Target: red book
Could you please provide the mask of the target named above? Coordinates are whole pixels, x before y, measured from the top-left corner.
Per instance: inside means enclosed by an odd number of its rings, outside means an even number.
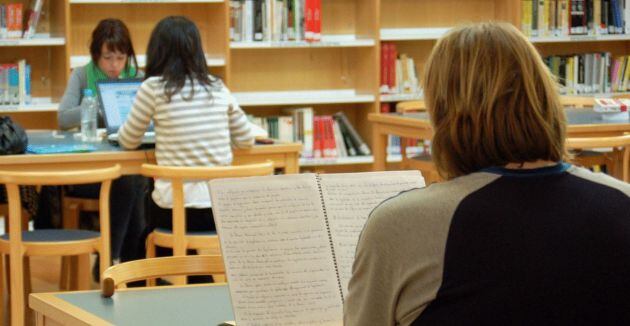
[[[337,149],[335,140],[334,135],[334,131],[333,120],[332,116],[322,116],[321,119],[323,127],[324,133],[323,132],[324,137],[323,146],[323,157],[336,158],[337,156]]]
[[[381,44],[381,74],[380,78],[381,82],[380,83],[381,93],[389,93],[389,84],[388,80],[389,74],[389,43],[385,42]]]
[[[322,19],[321,14],[322,13],[321,6],[321,0],[314,0],[313,11],[313,40],[316,41],[321,41],[321,23]]]
[[[389,113],[391,112],[391,108],[390,103],[381,103],[381,107],[380,112],[383,113]]]
[[[304,9],[304,33],[305,39],[308,43],[313,41],[313,2],[316,0],[305,0]]]
[[[388,71],[389,69],[388,83],[389,89],[390,87],[390,92],[394,91],[396,86],[396,68],[397,52],[396,45],[392,42],[389,47],[389,64]]]
[[[10,38],[21,38],[23,30],[23,3],[10,3],[6,5],[7,36]]]
[[[313,155],[314,158],[321,158],[323,153],[322,152],[322,131],[321,126],[322,128],[321,117],[319,116],[314,116],[313,119],[313,136],[314,140],[313,149],[314,150]]]

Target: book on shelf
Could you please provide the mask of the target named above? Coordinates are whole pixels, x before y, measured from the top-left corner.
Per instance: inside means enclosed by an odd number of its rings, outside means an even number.
[[[614,34],[630,34],[630,24],[625,24],[630,18],[630,3],[625,0],[522,0],[521,7],[522,13],[521,28],[526,36],[537,37],[548,37],[577,35],[590,36]]]
[[[380,92],[384,94],[418,94],[420,90],[414,59],[403,53],[398,54],[395,43],[388,42],[383,42],[381,48],[381,81]]]
[[[615,92],[625,92],[629,90],[630,69],[628,69],[629,60],[627,56],[617,57],[613,58],[610,53],[585,53],[565,56],[550,56],[543,59],[552,73],[557,77],[561,87],[561,93],[569,95],[588,94],[599,94]]]
[[[251,122],[268,131],[269,137],[286,142],[299,142],[303,143],[302,158],[330,158],[330,159],[361,155],[370,155],[370,149],[349,121],[342,111],[334,115],[314,115],[313,108],[290,108],[283,110],[284,116],[276,116],[260,117],[248,116]]]
[[[31,92],[31,67],[22,59],[16,63],[6,64],[0,64],[0,105],[19,105],[30,104],[32,99]]]
[[[232,303],[237,325],[343,325],[343,301],[346,294],[358,238],[371,211],[385,200],[403,191],[424,186],[424,180],[418,171],[391,171],[347,174],[301,174],[214,180],[209,183],[214,215],[220,240]]]
[[[25,10],[23,3],[19,2],[0,4],[0,38],[31,38],[35,35],[38,24],[40,20],[44,0],[32,0],[28,9]]]
[[[321,0],[230,0],[230,37],[233,42],[256,42],[260,41],[271,42],[300,41],[321,41]]]

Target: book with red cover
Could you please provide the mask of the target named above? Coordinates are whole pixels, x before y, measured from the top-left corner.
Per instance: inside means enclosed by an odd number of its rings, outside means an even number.
[[[322,18],[321,13],[322,15],[321,4],[321,0],[314,0],[313,9],[313,41],[321,41],[321,28]]]
[[[391,43],[388,48],[389,48],[389,52],[388,56],[389,62],[388,69],[389,73],[388,78],[388,85],[391,93],[395,88],[396,86],[396,69],[397,51],[395,43]]]
[[[323,149],[322,138],[323,131],[322,128],[321,117],[319,116],[314,116],[313,119],[313,134],[314,138],[313,151],[313,157],[316,158],[321,158],[323,155],[322,147]]]
[[[308,42],[312,42],[314,37],[313,34],[314,30],[313,25],[314,21],[313,16],[314,12],[313,11],[313,5],[315,0],[305,0],[304,15],[305,23],[304,21],[305,40]]]
[[[389,93],[389,64],[390,66],[389,57],[389,51],[390,44],[384,42],[381,46],[381,60],[380,93]]]

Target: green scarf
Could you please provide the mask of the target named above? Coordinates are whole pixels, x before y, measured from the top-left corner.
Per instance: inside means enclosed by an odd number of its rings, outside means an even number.
[[[87,79],[87,88],[92,90],[92,91],[95,96],[97,95],[96,86],[97,81],[104,80],[108,80],[109,78],[96,64],[91,61],[86,65]],[[123,79],[136,77],[136,68],[128,63],[125,69],[123,70],[118,78]]]

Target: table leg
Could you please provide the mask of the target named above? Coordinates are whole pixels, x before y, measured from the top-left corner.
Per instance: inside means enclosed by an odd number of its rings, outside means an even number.
[[[386,166],[386,150],[388,134],[382,132],[378,124],[374,124],[372,130],[372,141],[373,151],[372,149],[374,159],[373,166],[373,171],[384,171]]]

